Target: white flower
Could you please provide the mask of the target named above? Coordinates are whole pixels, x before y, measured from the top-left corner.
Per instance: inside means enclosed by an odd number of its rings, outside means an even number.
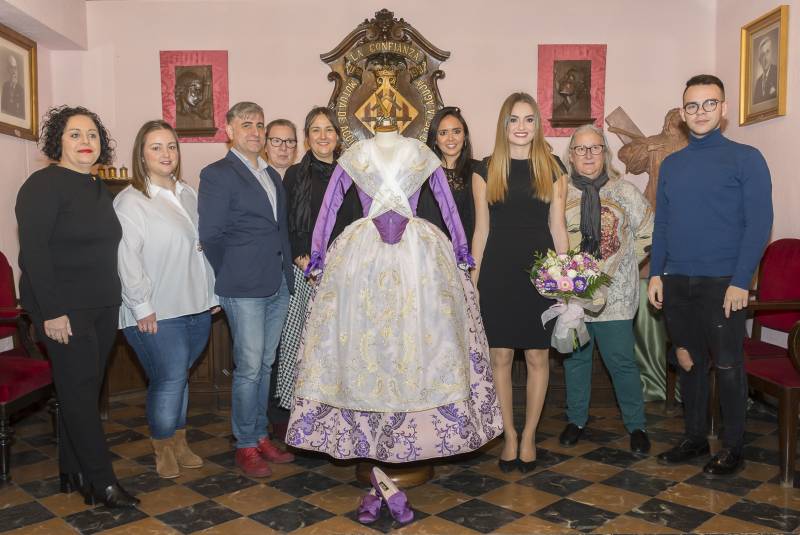
[[[569,269],[567,272],[567,276],[571,279],[574,279],[578,275],[577,271],[573,269]]]
[[[597,276],[597,272],[591,269],[587,269],[585,272],[585,273],[587,277],[592,277]]]
[[[547,269],[548,274],[552,277],[556,278],[561,276],[561,268],[558,266],[552,266]]]

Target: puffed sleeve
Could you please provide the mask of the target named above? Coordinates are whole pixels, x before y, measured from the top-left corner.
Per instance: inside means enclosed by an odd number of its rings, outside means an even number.
[[[326,252],[330,237],[336,222],[336,215],[343,202],[346,193],[353,183],[352,179],[341,166],[337,165],[328,184],[316,222],[312,238],[310,261],[305,271],[306,276],[319,274],[323,270]]]
[[[445,175],[443,170],[440,166],[434,172],[429,179],[429,183],[433,194],[439,205],[443,219],[451,237],[454,251],[459,267],[465,270],[471,267],[475,267],[475,261],[469,253],[469,248],[459,214]]]

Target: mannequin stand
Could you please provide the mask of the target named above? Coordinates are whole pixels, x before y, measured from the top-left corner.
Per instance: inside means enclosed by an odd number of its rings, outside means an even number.
[[[367,485],[371,485],[370,474],[373,466],[377,466],[386,473],[389,478],[401,489],[406,489],[418,486],[424,484],[432,478],[434,474],[433,466],[428,462],[418,462],[401,464],[369,462],[361,462],[356,465],[356,479],[361,483]]]

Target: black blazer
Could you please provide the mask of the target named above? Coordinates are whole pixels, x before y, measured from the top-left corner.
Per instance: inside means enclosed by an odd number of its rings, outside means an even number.
[[[277,221],[266,192],[247,166],[230,150],[224,158],[207,166],[201,171],[198,201],[200,240],[205,254],[214,270],[216,278],[215,291],[217,295],[228,297],[265,297],[275,294],[279,288],[284,276],[291,292],[295,286],[287,226],[286,194],[279,174],[270,167],[267,171],[275,187],[277,204]]]

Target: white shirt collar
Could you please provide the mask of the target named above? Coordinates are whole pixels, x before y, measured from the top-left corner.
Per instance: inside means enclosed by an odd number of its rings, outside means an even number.
[[[168,191],[167,189],[160,186],[153,184],[149,179],[147,182],[147,192],[151,199],[160,194],[161,191]],[[179,196],[185,187],[180,180],[175,180],[175,194]]]
[[[234,148],[229,149],[250,169],[259,172],[263,172],[270,165],[260,156],[257,157],[257,162],[258,166],[257,168],[253,167],[253,166],[249,159],[236,149]]]

